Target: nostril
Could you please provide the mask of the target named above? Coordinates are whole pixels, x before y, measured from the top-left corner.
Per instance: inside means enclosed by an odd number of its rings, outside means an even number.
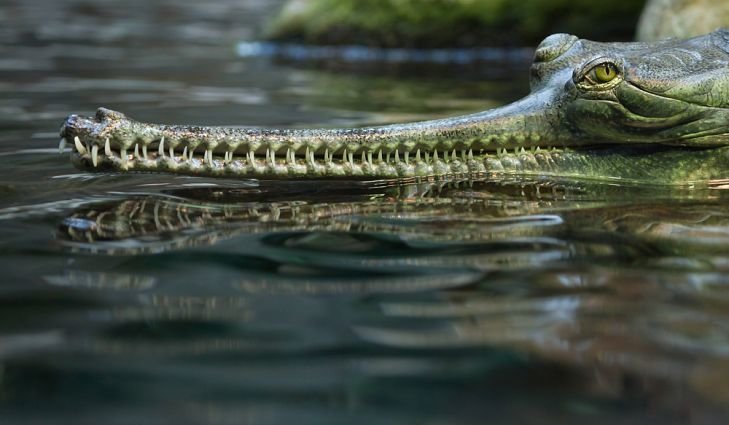
[[[68,116],[62,125],[60,129],[60,136],[64,137],[72,134],[71,130],[75,127],[78,120],[79,116],[74,114]]]

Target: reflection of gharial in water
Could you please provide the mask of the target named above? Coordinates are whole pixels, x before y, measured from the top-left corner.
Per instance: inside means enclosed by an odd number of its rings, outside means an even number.
[[[367,186],[331,188],[307,185],[294,189],[305,192],[293,193],[274,183],[255,188],[237,189],[206,188],[169,190],[164,196],[143,196],[109,200],[78,209],[64,220],[57,235],[65,247],[105,254],[128,254],[165,251],[213,244],[243,235],[262,234],[269,242],[275,239],[271,234],[310,234],[319,232],[378,235],[413,247],[444,244],[471,245],[476,256],[454,253],[449,261],[423,257],[421,266],[455,265],[487,270],[511,265],[515,267],[603,252],[610,256],[629,257],[631,251],[639,261],[648,261],[657,254],[670,257],[686,253],[717,252],[729,244],[726,232],[729,216],[713,201],[679,203],[667,208],[658,202],[647,201],[641,204],[604,206],[604,199],[642,196],[640,187],[542,182],[480,180],[482,181],[424,183],[380,188]],[[398,267],[397,260],[384,253],[378,264]],[[680,200],[681,194],[674,191],[669,194]],[[327,192],[327,200],[322,200],[320,190]]]
[[[109,200],[78,209],[64,220],[59,233],[60,238],[67,247],[107,254],[154,252],[211,244],[242,235],[257,234],[269,235],[273,232],[346,232],[396,235],[411,242],[422,237],[440,241],[485,241],[510,237],[516,245],[517,236],[528,237],[562,221],[559,217],[540,214],[538,209],[548,207],[552,202],[580,189],[552,183],[526,183],[490,182],[489,191],[479,187],[485,182],[438,182],[380,187],[363,185],[359,186],[326,187],[306,185],[296,188],[282,187],[274,183],[254,188],[230,189],[210,188],[169,190],[162,196],[143,196]],[[511,204],[503,199],[517,194],[533,200]],[[457,232],[441,218],[446,216],[463,228]],[[322,190],[327,199],[322,200]]]
[[[619,178],[673,184],[726,178],[729,166],[729,31],[721,30],[694,39],[639,43],[596,43],[561,33],[546,38],[537,49],[531,72],[531,95],[504,107],[461,117],[369,128],[341,129],[266,129],[157,125],[137,122],[118,112],[100,108],[95,117],[69,116],[61,130],[62,142],[74,145],[73,161],[82,168],[94,170],[159,171],[195,175],[297,179],[337,178],[372,179],[505,173],[576,176],[599,179]]]
[[[245,329],[256,329],[280,318],[280,300],[290,296],[292,304],[307,302],[328,321],[327,300],[354,300],[353,314],[337,323],[356,343],[392,348],[403,369],[385,365],[377,369],[378,359],[361,359],[369,368],[357,376],[372,385],[380,385],[380,373],[392,379],[408,379],[409,367],[436,351],[439,364],[446,354],[476,349],[479,357],[501,350],[524,358],[521,368],[545,366],[571,378],[555,384],[595,398],[643,400],[661,409],[683,411],[688,399],[693,403],[725,400],[726,382],[710,373],[716,368],[726,368],[729,339],[726,323],[729,213],[723,207],[725,191],[607,185],[588,182],[527,181],[517,178],[500,182],[493,180],[384,186],[370,184],[261,182],[258,186],[231,188],[174,188],[157,195],[125,196],[82,207],[69,214],[59,227],[56,238],[63,249],[114,257],[78,256],[73,272],[48,280],[56,285],[73,285],[89,291],[89,273],[109,273],[106,292],[128,290],[130,279],[98,265],[119,260],[138,274],[133,292],[140,294],[127,306],[110,310],[111,331],[89,342],[88,351],[113,353],[126,361],[130,356],[251,355],[272,350],[320,347],[308,334],[298,338],[265,339],[227,326],[231,321]],[[215,295],[190,296],[176,293],[181,274],[204,270],[191,278]],[[215,279],[205,280],[212,264],[216,267]],[[211,334],[184,333],[198,326]],[[266,300],[276,299],[274,311],[266,310]],[[168,339],[155,338],[162,331]]]
[[[146,339],[142,345],[137,338],[149,321],[187,320],[196,325],[231,320],[254,327],[268,319],[260,299],[292,296],[322,302],[332,296],[352,297],[365,306],[343,325],[359,340],[417,355],[435,350],[500,349],[526,356],[530,366],[542,361],[555,365],[578,382],[559,383],[594,395],[643,399],[659,404],[691,398],[725,400],[726,381],[718,381],[709,371],[714,367],[724,368],[729,350],[729,329],[726,325],[727,284],[725,255],[729,246],[729,216],[720,199],[691,200],[698,191],[666,192],[675,202],[652,201],[619,206],[604,199],[640,198],[642,187],[574,186],[535,182],[528,184],[515,180],[510,182],[478,181],[467,184],[428,184],[374,188],[344,184],[320,189],[329,196],[325,203],[321,193],[291,193],[305,186],[317,191],[321,185],[273,183],[245,189],[175,189],[162,195],[114,199],[75,210],[61,224],[57,238],[64,248],[101,254],[141,254],[177,249],[190,251],[191,270],[208,260],[228,270],[211,283],[234,289],[237,296],[201,298],[141,294],[139,303],[113,311],[117,332],[94,342],[92,349],[127,355],[131,353],[171,355],[214,353],[255,353],[273,343],[223,330],[207,338]],[[177,274],[187,261],[176,256],[140,256],[136,263],[144,275],[144,262],[169,263]],[[87,280],[78,272],[53,281],[87,287]],[[199,246],[220,244],[233,241],[221,249],[206,250]],[[89,264],[105,263],[96,256],[88,256]],[[129,264],[134,258],[118,256]],[[246,250],[253,239],[260,243]]]

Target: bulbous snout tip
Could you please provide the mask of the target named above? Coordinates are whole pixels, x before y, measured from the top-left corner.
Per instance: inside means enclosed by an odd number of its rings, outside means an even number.
[[[87,137],[93,135],[101,129],[127,118],[123,113],[106,108],[100,106],[96,111],[93,117],[88,117],[76,114],[69,115],[64,121],[60,129],[60,136],[69,139],[76,136],[81,137]]]
[[[77,136],[82,136],[88,134],[93,121],[88,118],[73,113],[66,118],[60,128],[60,136],[68,139]]]

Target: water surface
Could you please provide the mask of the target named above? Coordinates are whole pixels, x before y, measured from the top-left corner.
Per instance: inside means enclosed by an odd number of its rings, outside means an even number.
[[[68,113],[89,114],[102,105],[146,121],[277,126],[371,125],[452,115],[497,106],[522,96],[527,90],[527,64],[515,62],[468,65],[348,64],[335,61],[295,62],[268,57],[236,56],[236,42],[252,39],[276,1],[159,2],[9,1],[0,10],[0,266],[0,422],[12,424],[345,424],[726,424],[729,388],[729,194],[721,182],[699,190],[570,180],[508,179],[415,184],[309,183],[219,180],[148,174],[89,174],[76,171],[57,149],[57,130]]]

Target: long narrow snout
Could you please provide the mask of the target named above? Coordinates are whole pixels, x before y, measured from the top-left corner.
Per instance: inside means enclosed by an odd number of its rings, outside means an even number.
[[[341,129],[277,129],[183,126],[140,123],[110,109],[100,108],[94,117],[69,116],[61,129],[61,137],[74,148],[74,162],[84,168],[179,172],[188,174],[223,175],[245,177],[305,177],[317,178],[331,176],[359,178],[384,178],[484,171],[488,162],[501,152],[554,146],[567,139],[556,133],[555,92],[543,89],[507,106],[473,114],[436,120],[376,127]]]

